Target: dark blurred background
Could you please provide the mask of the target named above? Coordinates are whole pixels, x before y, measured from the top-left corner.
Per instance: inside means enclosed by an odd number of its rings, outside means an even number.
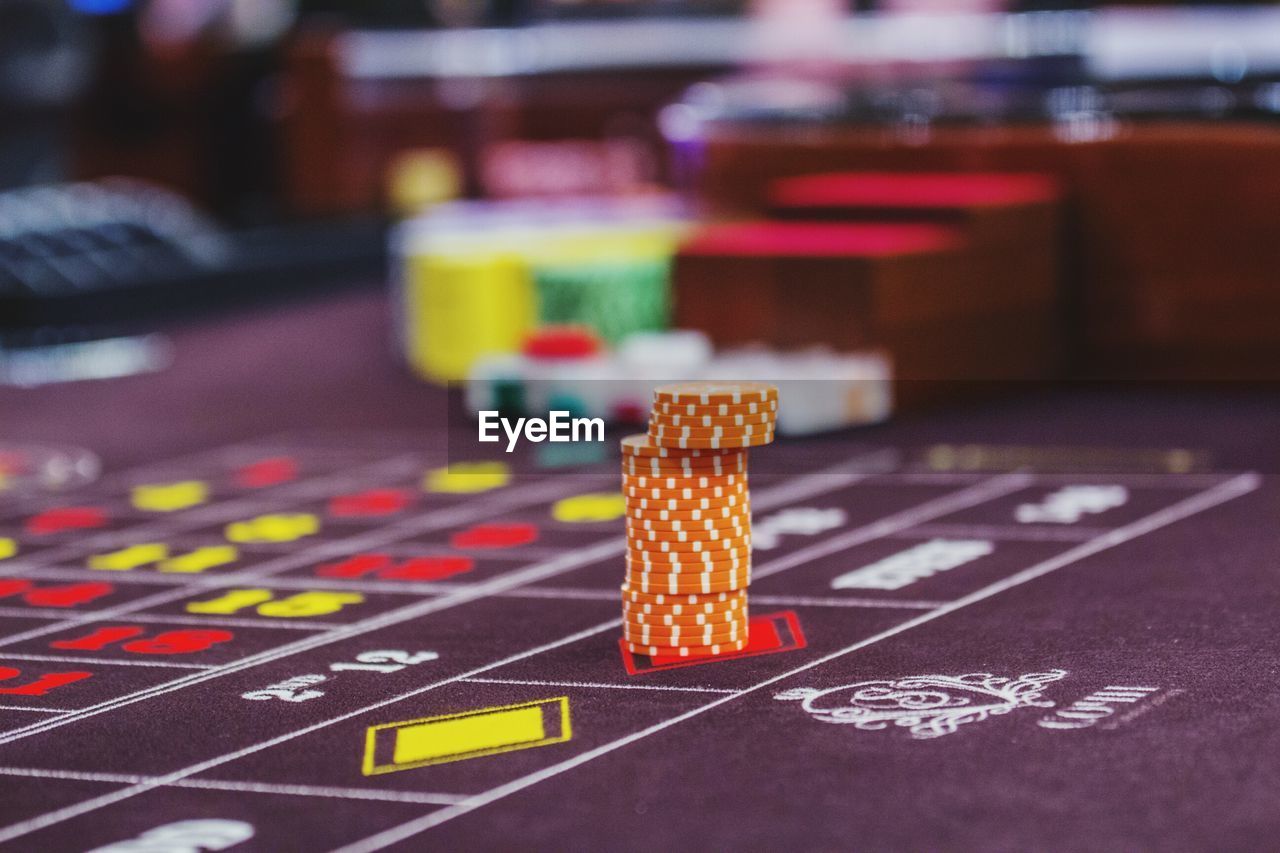
[[[600,272],[550,284],[546,257],[526,262],[540,302],[529,319],[471,313],[481,356],[518,351],[528,335],[547,323],[586,325],[613,345],[629,330],[660,331],[672,324],[705,332],[712,344],[886,350],[909,378],[1035,379],[1066,375],[1241,379],[1280,374],[1280,240],[1280,10],[1270,6],[1085,6],[987,0],[186,0],[0,0],[0,353],[28,355],[33,348],[144,333],[271,299],[305,297],[334,288],[399,286],[390,296],[405,360],[427,379],[465,378],[472,353],[449,364],[415,350],[446,278],[470,293],[502,276],[457,248],[473,238],[510,246],[512,222],[546,224],[551,201],[559,221],[624,221],[633,232],[664,224],[663,266],[656,310],[616,333],[599,327],[607,307],[547,309],[552,291],[580,307]],[[799,280],[812,288],[816,314],[794,313],[775,326],[779,288]],[[743,316],[726,329],[703,295],[728,275]],[[867,308],[893,276],[911,320],[898,323]],[[960,228],[958,235],[878,231],[869,245],[866,223]],[[574,243],[573,252],[632,256],[596,233]],[[948,308],[922,284],[957,275],[948,292],[974,295]],[[1015,328],[1027,339],[943,370]],[[969,248],[932,268],[919,259],[953,238]],[[1030,174],[1050,182],[1028,196],[1000,181]],[[951,334],[942,350],[917,352],[919,339]],[[764,231],[704,232],[745,219]],[[818,174],[817,192],[778,181]],[[771,279],[751,257],[771,256]],[[981,218],[1003,203],[1007,218]]]

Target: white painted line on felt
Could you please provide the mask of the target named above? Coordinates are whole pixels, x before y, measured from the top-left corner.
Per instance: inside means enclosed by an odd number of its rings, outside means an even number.
[[[182,614],[146,614],[130,613],[127,620],[148,623],[168,623],[214,627],[257,628],[317,632],[332,630],[335,624],[283,618],[270,618],[264,617],[258,619],[222,616],[205,616]]]
[[[146,623],[169,623],[199,625],[208,625],[216,627],[243,627],[311,631],[327,631],[333,628],[335,624],[286,619],[252,619],[220,616],[215,617],[180,614],[145,614],[133,613],[128,615],[128,621]],[[65,620],[66,613],[46,609],[0,608],[0,616],[46,619],[58,621]],[[80,615],[91,616],[102,611],[75,611]]]
[[[251,656],[213,670],[152,687],[81,710],[72,715],[0,733],[0,745],[11,742],[98,714],[184,688],[188,686],[385,627],[542,580],[596,561],[619,555],[625,550],[625,539],[612,538],[600,544],[569,553],[559,558],[502,575],[462,589],[453,594],[385,613],[351,625],[337,626],[330,632]],[[864,456],[855,457],[825,470],[796,478],[801,488],[793,488],[794,483],[763,491],[756,501],[756,506],[767,507],[792,499],[797,492],[809,497],[817,487],[840,488],[871,475],[866,464],[882,464],[888,457],[881,451]],[[546,489],[546,483],[521,492],[527,497],[529,492]],[[492,511],[492,504],[487,504],[487,511]],[[534,500],[544,499],[540,493]]]
[[[191,595],[202,595],[221,588],[256,584],[262,579],[250,569],[222,574],[211,574],[198,584],[187,577],[135,570],[111,575],[105,578],[102,571],[72,568],[34,568],[30,571],[38,572],[40,579],[75,581],[107,581],[121,586],[136,585],[158,585],[173,589],[181,587],[189,590]],[[281,577],[272,573],[269,585],[285,589],[347,589],[370,592],[427,594],[455,591],[476,582],[366,581],[317,577]],[[47,614],[44,618],[68,619],[69,612],[48,609],[0,608],[0,615],[10,610],[14,616]],[[74,614],[86,614],[92,611],[74,610]],[[506,566],[503,570],[510,570],[520,566]],[[332,559],[324,555],[319,560]],[[568,548],[562,553],[572,553]]]
[[[617,628],[619,620],[611,620],[560,639],[448,678],[343,714],[206,761],[160,776],[141,778],[126,788],[83,801],[0,829],[0,844],[74,817],[94,811],[163,786],[173,785],[198,774],[329,726],[420,694],[544,652],[594,635],[603,631]]]
[[[376,548],[386,543],[488,517],[501,510],[536,504],[564,493],[564,484],[558,481],[540,483],[521,489],[511,489],[491,497],[485,502],[448,508],[434,508],[419,514],[342,539],[320,542],[313,546],[280,556],[232,574],[198,576],[192,579],[193,594],[202,594],[210,589],[224,587],[229,580],[239,584],[252,580],[257,581],[307,564]],[[322,584],[324,578],[316,578],[314,584]]]
[[[9,705],[0,705],[0,710],[9,711],[26,711],[40,713],[60,714],[71,713],[71,709],[63,709],[31,706]]]
[[[619,592],[615,590],[602,590],[554,587],[531,587],[512,590],[502,593],[502,597],[510,597],[544,599],[589,600],[598,600],[614,602],[619,601]]]
[[[1147,487],[1186,490],[1203,490],[1225,482],[1235,474],[1216,472],[1162,473],[1156,472],[1106,473],[1094,474],[1059,472],[1039,472],[1036,479],[1042,483],[1051,485],[1080,483],[1085,484],[1116,484],[1139,488]]]
[[[465,795],[379,789],[350,788],[208,779],[185,779],[164,787],[175,787],[197,789],[357,800],[365,800],[430,805],[450,805],[465,799]],[[0,776],[98,782],[131,785],[150,781],[156,778],[142,775],[31,768],[0,767]]]
[[[269,582],[270,586],[285,589],[305,589],[348,590],[375,593],[420,595],[453,592],[470,586],[477,582],[380,581],[314,577],[280,577],[272,574]],[[226,586],[237,586],[257,582],[262,579],[251,575],[246,576],[226,575],[217,577],[218,581],[227,580]],[[211,583],[200,592],[207,592],[224,585],[220,582],[215,585]],[[555,556],[571,552],[566,550]]]
[[[58,719],[0,734],[0,744],[7,743],[63,725],[218,677],[390,626],[492,595],[495,590],[547,577],[620,554],[626,548],[623,541],[611,541],[566,557],[533,566],[450,596],[434,599],[384,613],[359,623],[338,626],[326,633],[304,638],[287,645],[250,656],[206,672],[196,674],[83,709],[73,718]]]
[[[465,799],[465,795],[443,794],[425,792],[397,791],[382,789],[365,789],[286,784],[196,779],[184,779],[169,786],[174,787],[265,794],[390,802],[430,805],[451,805]]]
[[[1116,484],[1139,488],[1166,488],[1182,490],[1201,490],[1221,483],[1234,474],[1214,473],[1163,473],[1121,472],[1085,473],[1029,471],[1035,475],[1036,485],[1045,486],[1082,483],[1097,484]],[[1001,472],[995,470],[981,471],[939,471],[906,469],[876,476],[874,482],[914,485],[951,485],[985,479]]]
[[[41,726],[30,726],[5,733],[0,743],[6,743],[120,707],[236,671],[348,637],[353,637],[381,627],[381,621],[389,625],[463,603],[569,570],[578,565],[617,555],[625,549],[626,543],[621,540],[611,540],[566,556],[576,558],[568,561],[563,557],[546,564],[504,575],[457,594],[388,613],[319,637],[310,638],[275,651],[263,653],[211,671],[181,679],[52,720]],[[539,648],[413,691],[308,727],[197,765],[95,800],[89,800],[27,821],[0,831],[0,842],[7,839],[6,833],[16,833],[13,838],[83,813],[90,812],[162,785],[167,785],[246,755],[374,709],[491,669],[612,628],[617,628],[618,620],[609,620],[603,624]],[[858,470],[864,457],[856,457],[823,473],[805,475],[803,488],[794,488],[794,483],[775,489],[766,489],[756,502],[757,506],[773,506],[789,500],[797,500],[796,493],[808,498],[821,483],[828,488],[840,488],[864,478],[869,474]],[[568,566],[559,566],[563,560]]]
[[[82,555],[96,549],[98,541],[119,542],[163,538],[166,530],[186,530],[193,526],[219,522],[206,519],[209,515],[225,521],[246,514],[241,505],[250,501],[240,498],[206,505],[179,516],[162,517],[144,525],[106,532],[36,554],[37,560],[26,560],[23,565],[36,567],[58,561],[59,552]],[[78,627],[98,620],[109,620],[137,611],[202,593],[209,586],[194,575],[186,585],[160,592],[88,614],[70,613],[63,620],[0,638],[0,647]],[[282,500],[290,500],[292,493],[288,487],[330,490],[338,487],[333,481],[346,482],[355,472],[341,472],[315,479],[281,486]],[[355,470],[372,469],[372,473],[384,469],[417,468],[419,463],[416,455],[402,454],[394,459],[360,466]],[[0,563],[0,574],[10,574],[10,565]],[[266,564],[256,567],[261,571]],[[106,577],[116,573],[103,573]]]
[[[427,594],[455,591],[476,582],[396,581],[360,580],[318,577],[282,577],[270,574],[270,586],[284,589],[326,589],[392,593]],[[105,579],[122,586],[131,584],[158,585],[173,589],[180,587],[188,589],[190,595],[204,595],[221,588],[259,584],[263,577],[254,573],[253,567],[240,571],[206,575],[204,580],[196,582],[186,577],[135,570],[113,575]],[[38,571],[40,579],[76,581],[104,581],[104,572],[84,569],[68,568],[39,568],[32,571]],[[42,611],[52,616],[65,619],[69,614],[65,611],[58,613],[46,608]],[[0,613],[10,610],[14,611],[12,615],[28,615],[23,608],[0,608]],[[75,614],[86,614],[91,611],[75,610]],[[317,561],[333,558],[328,556],[320,556]],[[509,570],[520,566],[507,566],[503,570]],[[569,548],[560,553],[570,553]]]
[[[516,506],[543,501],[552,485],[556,494],[563,492],[563,484],[558,482],[542,483],[520,490],[512,490],[485,503],[448,510],[437,510],[381,528],[363,532],[347,539],[323,542],[263,563],[238,573],[237,582],[243,583],[250,579],[257,581],[305,564],[368,549],[370,544],[462,523],[490,515],[497,506]],[[71,618],[59,623],[37,627],[24,632],[0,638],[0,648],[27,640],[70,629],[95,621],[115,619],[133,612],[203,594],[212,589],[226,588],[228,581],[215,575],[202,579],[196,574],[188,584],[98,611],[97,615]],[[403,532],[406,527],[412,532]]]
[[[57,621],[63,620],[67,617],[65,611],[56,611],[47,609],[12,607],[0,607],[0,617],[14,617],[38,619],[45,619]]]
[[[458,552],[446,542],[392,542],[379,545],[378,552],[394,557],[415,557],[452,556]],[[312,544],[345,542],[352,538],[406,519],[445,511],[445,507],[435,506],[416,513],[405,512],[396,517],[383,517],[359,530],[354,530],[337,539],[325,538],[332,528],[323,528],[320,534],[307,538]],[[527,553],[534,551],[539,556],[552,556],[570,549],[566,547],[535,547],[522,546],[514,549],[493,549],[477,553],[478,557],[496,562],[513,561],[528,561]],[[191,550],[204,546],[226,544],[219,536],[166,537],[165,542],[173,548]],[[248,545],[259,554],[287,555],[297,549],[297,543],[259,543]],[[182,579],[180,574],[165,574],[148,570],[140,570],[149,575]],[[279,512],[279,505],[274,505],[259,512]],[[554,527],[551,523],[543,524],[545,530]],[[599,533],[610,533],[605,528]],[[102,570],[94,573],[102,576]]]
[[[470,677],[462,680],[466,682],[500,684],[557,687],[580,688],[594,688],[705,693],[732,693],[737,691],[729,689],[643,684],[623,684],[546,680],[528,680],[478,677]]]
[[[1246,473],[1058,555],[978,590],[955,601],[788,671],[622,738],[602,745],[572,758],[517,779],[451,806],[338,849],[333,853],[369,853],[399,842],[545,780],[552,778],[606,754],[749,694],[869,646],[1036,579],[1058,569],[1110,549],[1255,490],[1261,481],[1257,474]]]
[[[181,587],[132,600],[113,607],[91,612],[79,613],[72,617],[0,638],[0,655],[4,655],[3,648],[25,641],[54,634],[73,631],[96,621],[113,621],[127,616],[135,611],[167,603],[196,595],[204,590]]]
[[[11,767],[0,767],[0,776],[8,776],[44,779],[57,779],[126,784],[137,784],[148,777],[138,775],[90,771],[60,770],[56,769]]]
[[[1095,538],[1114,528],[1070,525],[1060,527],[1001,525],[956,524],[927,524],[901,531],[894,537],[931,538],[970,538],[1000,541],[1062,542],[1080,542]]]
[[[137,660],[127,660],[73,656],[61,656],[55,655],[0,652],[0,661],[7,660],[23,660],[81,664],[98,664],[116,666],[126,666],[172,668],[195,670],[209,670],[216,669],[217,665],[186,663],[171,661]]]
[[[822,597],[752,594],[750,598],[751,604],[763,604],[775,606],[854,607],[892,609],[919,609],[926,610],[938,607],[946,602],[938,601],[878,599],[859,597]]]
[[[564,558],[499,577],[461,593],[397,611],[359,623],[341,637],[324,634],[318,643],[296,643],[284,649],[251,657],[211,672],[185,678],[50,721],[46,725],[7,732],[0,739],[0,744],[6,743],[196,683],[325,644],[347,636],[357,636],[381,626],[368,623],[381,622],[393,624],[460,604],[564,572],[582,563],[589,563],[622,553],[626,541],[609,541],[565,557],[589,557],[571,561]],[[0,830],[0,843],[72,817],[99,809],[162,785],[166,785],[361,714],[436,688],[595,634],[618,626],[620,620],[614,619],[563,639],[453,677],[272,739],[96,799],[85,801]],[[861,479],[868,474],[856,473],[849,476],[825,476],[833,489]],[[829,469],[828,473],[852,469],[861,462],[861,456]],[[783,491],[785,498],[771,499],[769,494],[762,495],[765,505],[774,505],[790,498],[797,490]],[[807,483],[823,475],[819,473],[799,478]],[[557,566],[564,560],[568,566]]]
[[[396,594],[412,596],[432,596],[468,588],[480,582],[479,580],[463,581],[435,580],[366,580],[343,578],[282,578],[278,575],[271,575],[271,585],[284,589],[348,589],[357,592]],[[504,571],[518,570],[518,566],[508,566]],[[572,552],[567,549],[556,556]],[[453,576],[461,578],[466,574]]]
[[[278,499],[276,506],[310,499],[313,493],[322,495],[341,488],[355,477],[375,476],[384,469],[390,469],[389,477],[399,470],[416,470],[420,463],[415,454],[401,454],[393,459],[358,465],[354,469],[331,473],[304,480],[287,483],[257,491],[248,496],[241,495],[225,500],[207,503],[181,513],[158,515],[140,524],[118,529],[101,531],[37,553],[28,563],[45,565],[83,556],[97,549],[113,547],[121,543],[165,539],[166,535],[190,531],[195,528],[231,521],[252,513],[252,508],[262,502],[260,495],[267,491]],[[370,469],[367,474],[360,473],[365,469]]]
[[[41,571],[43,567],[38,564],[26,562],[21,555],[11,558],[7,558],[0,562],[0,575],[8,576],[17,573]]]
[[[750,596],[751,603],[782,606],[859,607],[897,609],[930,609],[943,605],[945,601],[879,599],[860,597],[819,597],[754,594]],[[616,602],[619,594],[613,591],[578,588],[554,587],[539,587],[514,590],[500,594],[505,597],[530,598],[561,600],[592,600]]]

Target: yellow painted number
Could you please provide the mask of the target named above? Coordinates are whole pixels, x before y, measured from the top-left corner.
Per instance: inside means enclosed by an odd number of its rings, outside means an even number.
[[[625,512],[625,502],[622,493],[593,493],[566,498],[558,501],[553,505],[552,516],[557,521],[575,523],[609,521],[622,517]]]
[[[132,490],[132,502],[135,508],[146,511],[161,512],[173,512],[202,504],[207,501],[208,493],[207,485],[203,482],[194,480],[163,484],[139,485]]]
[[[159,543],[147,543],[129,546],[119,550],[90,556],[88,560],[88,567],[95,570],[118,571],[127,571],[166,559],[170,553],[168,547]]]
[[[278,542],[290,542],[316,533],[320,530],[319,520],[314,514],[272,514],[259,516],[253,519],[233,523],[227,526],[225,532],[226,538],[233,543]]]
[[[426,491],[440,493],[465,494],[478,493],[506,486],[510,479],[510,469],[502,462],[459,462],[447,467],[434,469],[427,473],[423,486]]]
[[[336,613],[348,605],[364,602],[364,596],[358,593],[318,591],[305,591],[276,601],[273,591],[266,589],[232,589],[216,599],[187,603],[186,610],[191,613],[210,615],[230,615],[255,606],[258,615],[274,618],[306,618]]]

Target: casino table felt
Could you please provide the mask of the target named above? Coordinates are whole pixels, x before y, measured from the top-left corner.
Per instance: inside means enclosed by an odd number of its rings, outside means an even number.
[[[175,363],[167,372],[123,380],[0,392],[0,441],[85,446],[102,456],[103,478],[63,495],[0,495],[0,538],[14,545],[0,566],[0,838],[3,849],[84,849],[162,837],[238,850],[585,848],[1264,849],[1274,844],[1280,747],[1275,626],[1280,405],[1267,392],[1083,387],[1035,391],[861,431],[775,444],[752,457],[753,565],[750,648],[715,662],[625,652],[617,608],[625,544],[617,458],[572,469],[539,467],[532,453],[486,459],[462,478],[445,475],[447,399],[399,371],[385,347],[385,305],[375,296],[350,296],[174,331]]]

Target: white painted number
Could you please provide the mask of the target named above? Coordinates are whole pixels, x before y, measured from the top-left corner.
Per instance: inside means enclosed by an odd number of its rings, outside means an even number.
[[[438,659],[439,653],[432,651],[411,652],[400,650],[372,650],[357,654],[354,661],[335,662],[329,665],[329,670],[334,673],[351,672],[372,672],[382,674],[390,674],[406,668]],[[303,702],[325,696],[325,691],[311,688],[328,680],[329,676],[318,674],[305,674],[292,677],[284,681],[241,694],[243,699],[255,701],[276,700],[295,703]]]
[[[262,689],[247,692],[241,695],[243,699],[258,701],[275,700],[297,703],[321,697],[325,695],[324,691],[309,689],[311,686],[325,681],[328,677],[318,674],[307,674],[293,677]]]
[[[438,659],[439,654],[431,651],[414,653],[396,650],[380,650],[360,653],[356,658],[356,663],[339,662],[330,665],[330,670],[335,672],[350,671],[372,671],[382,673],[390,673],[403,669],[407,666],[418,664]]]
[[[823,509],[808,507],[794,507],[762,519],[752,525],[752,544],[755,549],[769,550],[779,546],[782,535],[791,534],[812,536],[844,526],[847,520],[845,512],[838,508]]]
[[[117,842],[95,849],[89,853],[194,853],[225,850],[253,837],[255,833],[253,825],[243,821],[219,819],[203,819],[174,822],[154,828],[133,839]]]
[[[835,589],[865,589],[896,590],[938,573],[950,570],[992,553],[995,549],[992,542],[981,540],[956,540],[934,539],[835,578],[830,586]]]
[[[1039,523],[1071,524],[1077,522],[1085,515],[1097,514],[1125,504],[1128,499],[1128,491],[1124,486],[1114,485],[1103,486],[1095,485],[1071,485],[1049,495],[1039,504],[1020,504],[1015,511],[1015,519],[1020,523],[1032,524]]]

